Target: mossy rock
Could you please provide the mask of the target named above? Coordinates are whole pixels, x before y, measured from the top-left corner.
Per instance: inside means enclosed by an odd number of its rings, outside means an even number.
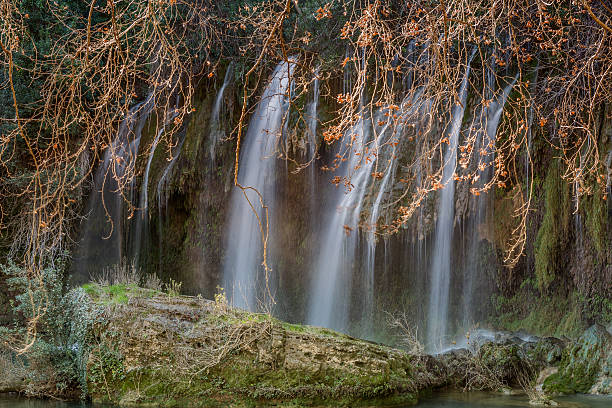
[[[482,345],[478,353],[479,359],[498,379],[507,384],[511,384],[515,381],[517,373],[523,371],[524,361],[523,354],[520,345],[511,341],[503,343],[499,343],[489,342]]]
[[[543,388],[548,394],[599,393],[610,393],[612,389],[610,385],[610,368],[612,368],[612,335],[606,331],[604,327],[599,325],[593,325],[574,344],[564,350],[558,372],[550,376],[544,381]]]
[[[539,369],[548,366],[556,366],[560,364],[566,344],[563,340],[553,337],[540,338],[536,343],[527,343],[524,348],[528,360],[534,367]]]
[[[434,360],[410,355],[402,351],[321,328],[288,324],[263,314],[251,313],[197,297],[171,296],[125,285],[121,290],[92,286],[87,288],[93,302],[107,307],[104,317],[94,329],[97,346],[93,348],[88,365],[88,390],[93,400],[129,406],[251,406],[265,404],[327,405],[340,406],[403,404],[414,403],[419,392],[446,384],[446,379]],[[128,301],[115,301],[118,295],[116,291]]]

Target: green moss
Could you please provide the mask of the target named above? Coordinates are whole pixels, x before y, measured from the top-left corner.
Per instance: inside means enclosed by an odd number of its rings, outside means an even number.
[[[83,290],[91,297],[99,297],[99,286],[93,283],[87,283],[82,286]]]
[[[528,287],[524,287],[519,293],[510,298],[499,296],[494,297],[492,301],[495,308],[495,316],[490,319],[493,326],[500,329],[514,331],[523,330],[541,336],[549,336],[577,338],[585,329],[581,313],[580,303],[577,296],[558,295],[542,297],[535,300]]]
[[[547,393],[562,393],[566,394],[577,393],[588,393],[596,381],[599,372],[601,367],[601,360],[605,353],[608,334],[597,326],[591,326],[572,347],[564,350],[558,372],[545,380],[543,388]]]
[[[569,187],[566,182],[562,179],[558,161],[554,160],[549,167],[546,179],[543,186],[545,199],[545,215],[537,235],[534,247],[535,257],[535,269],[537,284],[540,291],[546,291],[557,275],[566,257],[561,255],[560,251],[564,248],[564,243],[567,242],[570,222],[570,198]]]
[[[163,322],[168,319],[157,315],[163,308],[150,312],[138,301],[116,308],[108,325],[98,326],[98,343],[88,363],[88,390],[94,401],[117,403],[121,405],[151,405],[164,407],[237,406],[259,406],[263,404],[334,406],[385,405],[413,403],[416,399],[418,373],[424,368],[407,356],[391,362],[383,371],[356,370],[319,366],[315,360],[311,368],[285,368],[274,355],[277,345],[268,346],[268,341],[304,334],[306,341],[316,341],[366,344],[347,336],[322,328],[285,323],[266,315],[247,312],[216,303],[203,307],[179,297],[170,299],[164,294],[156,293],[156,302],[169,302],[169,307],[177,307],[194,326],[185,336],[172,325],[167,329]],[[248,334],[253,331],[264,332],[246,346],[228,350],[221,360],[207,366],[206,354],[182,354],[193,348],[194,352],[207,341],[206,333]],[[92,283],[83,287],[96,304],[105,305],[119,296],[131,297],[150,296],[150,291],[126,285],[102,287]],[[260,342],[264,348],[272,347],[272,359],[262,358]],[[137,337],[132,336],[130,326],[143,327],[149,327]],[[191,370],[183,366],[186,357],[195,361]],[[150,342],[142,351],[135,342]]]
[[[588,393],[595,381],[599,367],[584,361],[572,361],[572,355],[564,352],[564,357],[562,361],[560,371],[552,375],[546,379],[543,385],[543,389],[548,393],[561,393],[565,394],[582,393]]]
[[[260,366],[252,364],[252,356],[244,353],[229,360],[221,367],[214,371],[218,378],[223,378],[223,389],[233,394],[240,394],[249,400],[256,401],[287,400],[287,397],[306,405],[327,405],[344,406],[353,405],[359,401],[367,401],[370,406],[373,399],[384,400],[388,398],[399,398],[403,401],[411,401],[415,399],[414,394],[406,391],[413,385],[404,369],[373,375],[354,375],[344,371],[328,370],[314,374],[296,370],[289,370],[281,368],[274,370],[264,369]]]
[[[583,206],[586,216],[586,226],[589,233],[589,236],[596,250],[598,255],[601,259],[605,259],[607,254],[608,242],[607,223],[608,221],[606,203],[603,199],[600,189],[596,187],[594,194],[583,200]]]
[[[117,284],[106,286],[102,286],[95,283],[87,283],[82,286],[83,290],[90,296],[90,298],[98,303],[106,305],[113,304],[127,304],[131,297],[150,297],[160,293],[154,290],[141,288],[134,284]]]
[[[558,373],[555,373],[547,378],[544,382],[543,389],[547,391],[545,392],[552,393],[572,394],[576,392],[566,379]]]
[[[284,322],[282,322],[282,326],[285,330],[293,332],[302,333],[307,331],[307,330],[306,326],[297,324],[292,324]]]
[[[163,368],[125,371],[121,356],[104,346],[94,356],[89,378],[90,392],[96,402],[127,402],[145,405],[150,404],[163,407],[180,406],[190,407],[234,405],[255,406],[265,402],[290,402],[301,406],[322,405],[340,406],[379,405],[390,405],[412,403],[416,401],[415,394],[409,391],[414,387],[405,370],[393,370],[388,373],[372,375],[353,375],[343,371],[330,370],[316,374],[282,368],[272,369],[253,363],[254,356],[247,352],[229,357],[220,365],[190,378],[179,378],[172,370]]]

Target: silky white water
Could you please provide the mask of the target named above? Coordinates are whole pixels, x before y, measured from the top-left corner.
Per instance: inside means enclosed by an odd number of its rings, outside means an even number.
[[[358,237],[358,224],[364,197],[375,158],[373,150],[374,143],[368,143],[371,134],[369,121],[364,118],[363,114],[353,127],[349,129],[345,140],[350,140],[352,134],[354,138],[352,145],[343,145],[342,150],[348,149],[346,162],[333,174],[348,181],[350,185],[345,189],[342,181],[338,187],[330,204],[331,214],[327,214],[321,233],[321,241],[312,276],[307,319],[307,323],[345,331],[347,327],[353,275],[353,264],[357,259],[355,255]],[[384,134],[384,128],[379,134]]]
[[[377,166],[386,166],[383,177],[379,185],[372,205],[367,232],[367,241],[366,258],[363,281],[364,301],[362,316],[362,336],[366,337],[371,335],[374,316],[374,291],[377,233],[377,226],[381,210],[381,205],[389,189],[389,183],[394,178],[397,165],[396,155],[399,142],[395,141],[404,139],[403,131],[407,123],[415,125],[419,120],[423,103],[422,97],[423,89],[421,88],[405,99],[400,108],[400,113],[396,119],[392,120],[393,115],[390,114],[386,125],[377,139],[384,145],[385,154],[379,153],[377,160]]]
[[[451,251],[454,222],[454,194],[455,190],[454,177],[456,168],[458,140],[464,113],[467,97],[467,88],[470,69],[471,56],[470,58],[458,93],[459,99],[455,104],[452,111],[451,124],[447,135],[448,139],[448,145],[444,157],[442,178],[440,182],[443,186],[438,200],[435,239],[432,256],[429,307],[427,327],[427,347],[434,350],[445,344],[447,334],[450,280],[451,272]]]
[[[262,265],[264,245],[268,232],[273,232],[274,226],[272,222],[268,229],[266,213],[264,206],[268,208],[268,214],[272,213],[274,209],[276,174],[276,159],[283,118],[287,104],[286,100],[293,71],[295,67],[295,58],[278,64],[250,121],[241,149],[240,165],[238,181],[245,189],[233,188],[229,215],[228,238],[223,270],[223,286],[233,305],[251,310],[257,310],[266,300],[268,286],[267,275]]]
[[[372,327],[374,300],[374,282],[376,246],[376,233],[378,220],[380,213],[380,207],[384,194],[386,193],[388,184],[396,162],[394,159],[396,149],[394,145],[390,145],[394,147],[386,146],[387,150],[391,151],[389,155],[379,155],[377,159],[378,165],[385,165],[386,169],[377,194],[372,207],[368,229],[367,240],[366,266],[363,286],[364,296],[364,302],[362,314],[362,320],[365,322],[362,334],[365,338]],[[381,131],[377,139],[384,143],[385,139],[384,133],[393,133],[388,130],[392,120],[390,116],[385,127]],[[382,162],[386,159],[386,163]]]
[[[507,99],[517,79],[517,76],[495,96],[495,77],[494,72],[490,71],[488,78],[487,90],[485,92],[486,98],[491,102],[483,108],[469,131],[476,133],[476,144],[475,151],[477,151],[484,169],[480,170],[479,179],[474,185],[479,188],[483,188],[490,182],[495,151],[493,147],[495,143],[497,130]],[[471,249],[468,258],[469,264],[464,267],[463,298],[463,324],[467,330],[474,322],[474,309],[476,305],[474,299],[474,282],[483,278],[482,266],[477,261],[481,237],[480,231],[481,225],[486,222],[489,196],[488,191],[472,197],[475,202],[473,209],[473,218],[470,225],[471,231],[469,238]]]
[[[133,176],[137,153],[143,128],[154,106],[152,92],[146,100],[133,106],[120,124],[115,140],[105,151],[103,160],[95,174],[93,187],[88,200],[85,218],[80,227],[80,244],[76,249],[73,265],[74,271],[87,276],[78,276],[77,279],[90,279],[90,275],[100,272],[106,267],[120,263],[125,259],[124,230],[124,204],[128,198],[122,194],[120,183],[127,183]]]
[[[223,83],[216,96],[211,113],[209,129],[210,133],[210,161],[211,165],[214,165],[216,152],[216,146],[219,140],[223,135],[223,130],[220,124],[220,114],[224,106],[223,102],[224,100],[225,89],[229,84],[233,74],[233,66],[230,62],[225,74]]]

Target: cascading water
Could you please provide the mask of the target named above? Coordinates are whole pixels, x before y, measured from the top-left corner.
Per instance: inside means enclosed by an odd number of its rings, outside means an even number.
[[[364,304],[362,318],[365,322],[362,335],[364,337],[368,336],[371,329],[373,319],[375,264],[377,222],[380,214],[380,206],[396,162],[394,158],[396,150],[396,145],[393,145],[391,152],[386,158],[387,160],[385,173],[381,182],[380,187],[373,204],[370,219],[370,223],[367,238],[367,244],[366,265],[364,281]],[[376,162],[380,162],[383,156],[379,155]],[[382,134],[377,138],[382,141],[383,136]],[[391,114],[388,120],[391,121]]]
[[[143,243],[148,244],[149,229],[148,194],[150,171],[156,149],[165,130],[165,126],[171,122],[178,114],[180,98],[177,97],[175,108],[168,112],[167,116],[161,128],[157,132],[155,137],[149,149],[142,183],[140,187],[139,206],[137,215],[134,220],[135,224],[131,233],[130,246],[130,254],[137,266],[140,256],[143,251]]]
[[[283,123],[282,137],[283,147],[283,154],[285,158],[285,171],[288,175],[288,165],[289,161],[288,159],[290,155],[289,149],[290,143],[289,126],[291,103],[292,99],[295,92],[295,81],[291,80],[289,89],[289,93],[288,98],[285,99],[285,103],[283,107],[284,114],[282,119]]]
[[[209,136],[211,141],[210,150],[211,165],[214,165],[216,152],[216,146],[219,140],[224,134],[220,121],[220,114],[224,106],[224,96],[225,90],[228,85],[229,84],[233,74],[233,66],[230,62],[225,74],[223,83],[215,99],[211,113],[210,122],[210,134]]]
[[[261,281],[263,247],[262,232],[266,234],[267,224],[266,212],[262,208],[258,192],[262,195],[263,203],[271,214],[274,209],[275,173],[275,161],[288,90],[296,63],[295,58],[291,58],[278,64],[250,121],[241,151],[239,175],[238,180],[245,190],[235,187],[232,193],[228,232],[227,251],[225,255],[223,285],[235,306],[256,310],[258,301],[259,285],[270,283]],[[274,225],[270,224],[269,232],[273,231]]]
[[[164,128],[159,129],[151,147],[149,153],[146,166],[142,184],[141,189],[141,196],[140,200],[143,213],[148,209],[148,185],[150,170],[151,165],[156,148],[159,142],[160,138],[164,131]]]
[[[137,265],[141,251],[143,241],[148,236],[148,223],[149,219],[148,210],[148,186],[150,169],[155,150],[164,131],[164,127],[158,130],[158,131],[150,148],[142,184],[140,188],[140,195],[138,213],[135,219],[135,226],[131,238],[130,246],[131,248],[131,254]]]
[[[343,93],[344,95],[349,94],[352,88],[352,79],[350,67],[350,64],[347,63],[344,67],[343,72]],[[347,45],[345,52],[345,61],[349,61],[350,59],[350,55],[349,48]]]
[[[579,181],[582,176],[582,172],[584,168],[584,159],[582,154],[579,154],[579,169],[577,170],[576,179],[574,183],[574,232],[576,239],[576,245],[579,251],[581,251],[583,247],[583,230],[582,219],[580,213],[580,200],[581,190],[580,181]],[[591,141],[587,138],[585,149],[587,152],[590,148]]]
[[[389,182],[393,179],[397,165],[396,154],[398,147],[398,142],[394,142],[389,139],[400,136],[406,124],[412,117],[415,112],[419,112],[423,104],[422,97],[422,89],[418,89],[411,98],[406,98],[402,104],[401,109],[401,113],[392,125],[392,132],[387,131],[388,127],[383,128],[383,132],[390,133],[386,141],[383,134],[378,136],[378,140],[386,144],[387,155],[378,155],[377,162],[386,162],[386,168],[374,200],[372,206],[367,237],[367,243],[366,264],[364,280],[364,310],[362,314],[362,319],[365,323],[362,328],[363,330],[362,336],[367,337],[371,335],[374,307],[374,291],[376,248],[377,240],[376,236],[378,220],[380,216],[381,203],[388,191],[389,186]],[[393,115],[389,115],[390,121]]]
[[[94,185],[88,201],[86,216],[80,228],[80,238],[73,262],[74,274],[75,279],[85,281],[95,274],[110,266],[119,264],[124,260],[125,252],[123,241],[124,234],[123,205],[126,199],[122,184],[133,174],[138,149],[143,128],[154,106],[152,92],[145,101],[137,104],[132,107],[120,125],[115,139],[105,152],[103,161],[96,172],[94,180]]]
[[[534,113],[534,104],[532,103],[529,107],[528,119],[527,128],[527,141],[525,155],[525,161],[526,183],[527,189],[530,189],[530,176],[531,154],[532,137],[533,129],[532,129]],[[537,91],[537,87],[539,71],[539,59],[534,71],[534,77],[532,82],[530,86],[531,90],[531,93],[535,93]]]
[[[317,198],[316,195],[316,166],[317,144],[318,113],[317,112],[320,93],[319,82],[319,68],[317,68],[314,73],[313,86],[313,98],[307,109],[308,142],[309,160],[312,162],[309,164],[310,190],[310,209],[312,218],[315,219],[316,215],[315,211]]]
[[[454,221],[454,176],[456,167],[458,140],[467,98],[467,88],[471,62],[476,50],[475,48],[468,60],[465,73],[458,93],[459,98],[452,111],[452,120],[448,136],[448,146],[444,157],[442,178],[440,182],[443,186],[438,202],[436,231],[432,258],[429,309],[427,331],[428,348],[435,350],[442,345],[447,333],[450,281],[451,271],[451,250]]]
[[[316,154],[316,150],[317,144],[316,136],[318,121],[317,111],[318,107],[318,103],[320,94],[319,83],[319,79],[318,74],[319,70],[318,67],[314,74],[313,85],[313,97],[312,102],[308,105],[307,112],[308,140],[309,147],[310,159],[314,159]]]
[[[351,294],[353,267],[359,231],[357,229],[363,201],[375,158],[368,145],[370,131],[368,121],[362,116],[350,130],[344,139],[349,140],[354,136],[352,145],[344,145],[343,150],[348,149],[348,158],[337,176],[348,179],[349,192],[337,189],[334,200],[337,204],[324,225],[321,244],[313,273],[313,280],[311,286],[307,322],[311,324],[346,331]],[[379,138],[384,133],[390,122],[386,122],[383,129],[378,132]]]
[[[482,163],[483,168],[478,180],[477,187],[482,188],[488,184],[491,178],[494,155],[493,145],[495,144],[497,130],[506,101],[518,77],[514,78],[512,82],[505,87],[500,94],[494,97],[495,73],[490,71],[485,96],[490,102],[477,117],[477,122],[473,124],[471,130],[477,134],[475,150],[480,158],[484,158],[489,163]],[[468,258],[468,263],[464,268],[463,297],[463,319],[465,328],[469,329],[473,322],[473,311],[475,306],[474,297],[474,282],[482,278],[481,266],[477,263],[478,251],[481,239],[480,233],[481,225],[487,221],[486,213],[489,208],[489,192],[474,196],[475,204],[473,209],[475,213],[472,221],[470,238],[471,248]]]

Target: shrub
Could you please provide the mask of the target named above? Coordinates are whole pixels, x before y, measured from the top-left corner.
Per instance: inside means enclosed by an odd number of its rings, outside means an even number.
[[[63,276],[64,262],[57,263],[44,269],[42,275],[42,281],[35,286],[29,286],[25,271],[10,260],[6,265],[0,265],[0,271],[6,275],[9,288],[16,294],[12,303],[13,314],[17,317],[13,329],[3,328],[2,333],[6,339],[24,338],[29,339],[29,346],[21,356],[15,356],[8,347],[4,349],[5,356],[12,356],[12,366],[16,368],[25,367],[26,374],[22,380],[22,391],[31,396],[50,396],[62,398],[73,398],[86,395],[86,365],[89,353],[89,335],[91,326],[99,314],[92,307],[84,290],[79,288],[66,292]],[[37,318],[37,333],[28,333],[23,323]],[[10,344],[9,340],[2,343]]]

